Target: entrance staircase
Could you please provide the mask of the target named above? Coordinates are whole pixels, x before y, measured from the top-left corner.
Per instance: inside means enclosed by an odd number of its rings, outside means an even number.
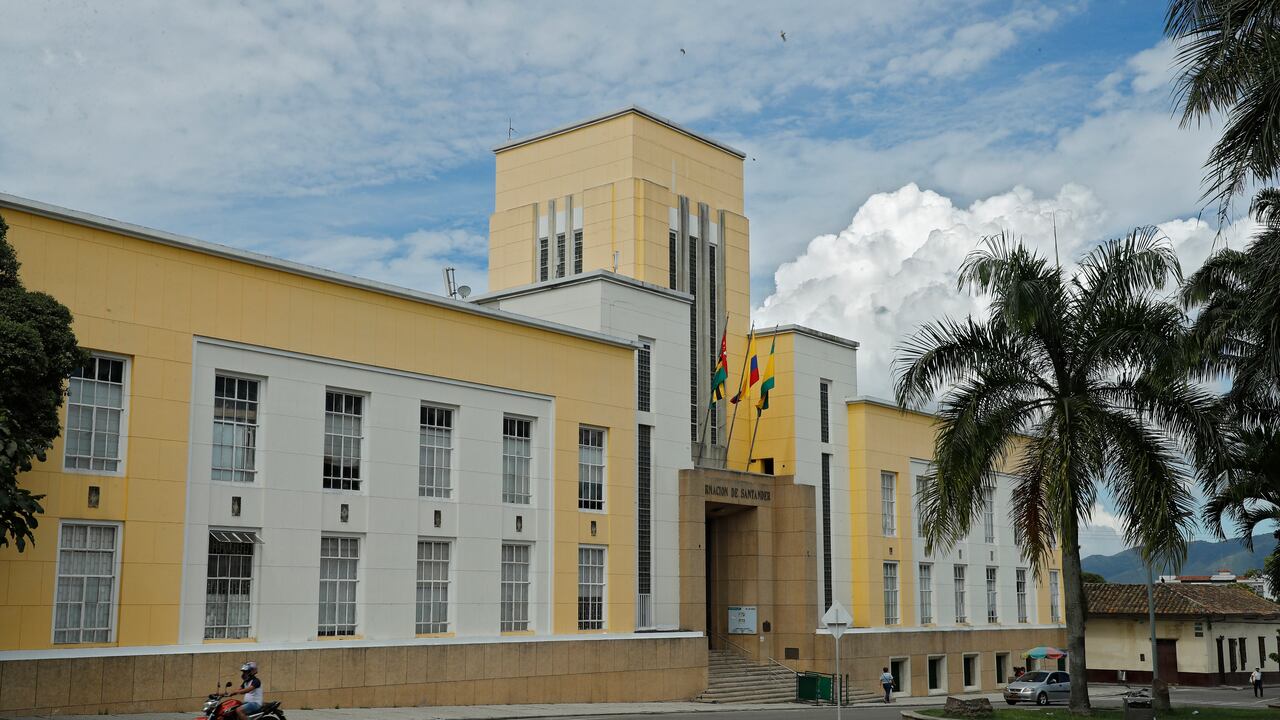
[[[759,665],[734,652],[712,649],[708,655],[708,689],[695,699],[700,702],[715,703],[781,703],[794,701],[796,689],[795,673],[786,668],[776,664]]]

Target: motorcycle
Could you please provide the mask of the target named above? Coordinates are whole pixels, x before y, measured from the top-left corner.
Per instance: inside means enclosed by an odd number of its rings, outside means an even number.
[[[202,715],[194,720],[233,720],[237,717],[236,708],[243,704],[240,699],[228,697],[222,691],[208,695],[202,711]],[[250,720],[286,720],[278,701],[264,703],[259,711],[248,716]],[[225,689],[231,688],[232,682],[226,682]]]

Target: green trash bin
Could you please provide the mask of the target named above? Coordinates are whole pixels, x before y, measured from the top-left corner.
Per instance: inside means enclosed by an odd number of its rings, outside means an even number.
[[[817,703],[828,702],[833,702],[832,688],[833,684],[831,676],[820,673],[808,672],[797,673],[796,697],[797,701]]]

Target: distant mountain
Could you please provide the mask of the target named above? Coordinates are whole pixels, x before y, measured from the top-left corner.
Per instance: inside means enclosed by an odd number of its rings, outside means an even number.
[[[1238,575],[1250,569],[1262,568],[1265,557],[1271,553],[1278,543],[1271,533],[1253,536],[1254,550],[1249,552],[1237,538],[1219,542],[1194,541],[1189,544],[1186,561],[1178,574],[1185,575],[1211,575],[1224,568]],[[1083,571],[1098,573],[1112,583],[1146,583],[1147,573],[1137,550],[1131,549],[1111,556],[1095,555],[1084,558],[1082,562]],[[1157,570],[1156,574],[1173,574],[1170,570]]]

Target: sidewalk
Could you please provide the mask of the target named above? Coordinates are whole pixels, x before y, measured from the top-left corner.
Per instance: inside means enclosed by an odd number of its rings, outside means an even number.
[[[692,702],[654,702],[650,703],[597,703],[455,706],[300,710],[283,708],[289,720],[513,720],[519,718],[549,718],[646,714],[742,712],[760,710],[804,709],[814,706],[799,704],[715,704]],[[179,713],[157,713],[109,716],[117,720],[191,720],[199,714],[197,708],[191,712]],[[102,720],[102,715],[58,715],[59,720]],[[44,717],[0,715],[0,720],[48,720]]]

